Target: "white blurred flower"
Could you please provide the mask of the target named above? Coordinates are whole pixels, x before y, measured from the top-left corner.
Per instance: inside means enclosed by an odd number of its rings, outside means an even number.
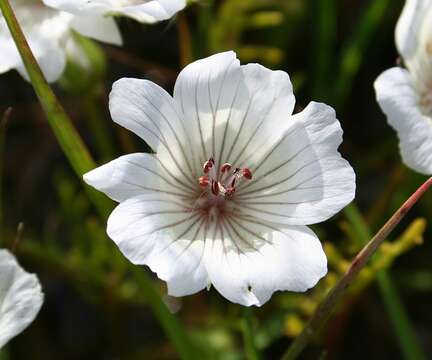
[[[375,88],[377,99],[388,120],[389,124],[397,131],[402,158],[405,164],[418,172],[426,174],[432,174],[432,0],[407,0],[396,28],[396,43],[398,50],[404,61],[406,68],[394,67],[382,73],[375,82]]]
[[[72,29],[85,36],[111,44],[122,44],[121,35],[114,20],[100,15],[94,15],[78,16],[47,7],[40,0],[9,0],[32,50],[48,81],[52,82],[58,79],[63,72],[66,62],[67,49],[74,49]],[[16,68],[28,81],[28,76],[4,18],[0,12],[0,74]]]
[[[295,101],[290,80],[286,72],[270,70],[257,64],[240,65],[234,52],[224,52],[192,63],[181,72],[176,82],[173,98],[161,88],[150,81],[124,78],[116,82],[110,95],[110,110],[113,120],[138,135],[152,147],[156,154],[138,153],[123,156],[84,175],[86,182],[120,203],[108,219],[107,232],[127,258],[135,264],[147,264],[159,277],[167,282],[169,295],[180,296],[196,293],[211,284],[230,301],[246,305],[263,305],[276,290],[304,291],[314,286],[327,272],[326,258],[318,238],[306,225],[325,221],[353,200],[355,189],[355,175],[350,165],[342,158],[337,149],[342,140],[342,131],[333,109],[325,104],[311,103],[300,113],[292,115]]]
[[[4,346],[8,341],[26,329],[35,318],[41,308],[44,298],[38,278],[34,275],[26,272],[21,268],[12,254],[6,250],[0,250],[0,348]]]
[[[186,0],[44,0],[45,3],[55,8],[79,15],[97,15],[124,16],[132,18],[140,22],[147,23],[154,23],[158,21],[166,20],[170,18],[186,6]]]

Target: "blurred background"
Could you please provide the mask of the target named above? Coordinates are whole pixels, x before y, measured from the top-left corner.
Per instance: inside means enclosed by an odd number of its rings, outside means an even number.
[[[404,0],[202,0],[193,3],[170,21],[150,26],[123,19],[119,21],[125,43],[123,47],[106,46],[79,37],[90,61],[85,64],[69,64],[66,72],[54,89],[99,165],[125,153],[149,150],[143,142],[111,121],[106,103],[112,82],[122,77],[149,78],[171,93],[178,73],[188,62],[224,50],[234,49],[243,63],[258,62],[270,68],[288,71],[293,82],[298,112],[312,100],[326,102],[335,108],[344,130],[344,141],[340,150],[357,172],[357,203],[329,221],[314,227],[325,247],[331,272],[314,289],[305,294],[277,293],[261,308],[245,309],[222,298],[214,289],[181,299],[167,297],[164,283],[155,278],[149,269],[131,266],[105,234],[105,220],[92,205],[84,188],[65,158],[30,85],[13,71],[0,76],[0,115],[9,107],[13,108],[9,121],[0,128],[0,246],[14,249],[22,266],[39,276],[47,299],[37,319],[26,331],[10,342],[0,355],[0,360],[31,359],[177,359],[179,353],[171,332],[182,326],[200,359],[255,359],[257,354],[251,351],[250,336],[252,331],[254,345],[263,359],[279,359],[313,312],[317,304],[346,269],[350,260],[398,207],[426,178],[406,168],[400,161],[396,135],[388,125],[375,100],[373,82],[380,73],[399,62],[394,43],[394,28]],[[431,224],[432,196],[429,192],[402,222],[353,285],[332,319],[300,358],[309,359],[421,359],[423,354],[432,354],[432,228]],[[167,332],[161,324],[160,306],[167,306],[174,316],[165,320],[173,327]]]

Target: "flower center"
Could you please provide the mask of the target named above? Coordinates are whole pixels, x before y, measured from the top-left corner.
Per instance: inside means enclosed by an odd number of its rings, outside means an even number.
[[[203,165],[203,171],[204,175],[199,177],[198,182],[202,189],[207,189],[210,196],[217,197],[221,197],[225,199],[229,199],[233,197],[237,187],[244,179],[248,180],[252,180],[252,172],[247,168],[234,168],[231,164],[227,163],[222,164],[219,169],[218,169],[212,156]]]

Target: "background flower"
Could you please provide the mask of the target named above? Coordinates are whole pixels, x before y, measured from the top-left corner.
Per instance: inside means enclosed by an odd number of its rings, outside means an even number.
[[[158,21],[166,20],[170,18],[186,6],[186,0],[89,0],[44,0],[45,3],[55,8],[83,16],[88,15],[101,15],[126,16],[144,23],[154,23]]]
[[[71,49],[75,48],[72,29],[85,36],[108,43],[120,45],[122,42],[120,33],[114,20],[98,15],[77,16],[45,6],[41,1],[25,0],[11,0],[11,4],[33,52],[45,76],[49,82],[54,82],[60,77],[64,70],[66,64],[67,48]],[[28,76],[2,14],[0,14],[0,73],[15,69],[28,80]]]
[[[6,250],[0,250],[0,348],[4,346],[9,340],[17,335],[30,325],[38,313],[42,305],[44,296],[41,290],[41,287],[36,275],[30,274],[23,270],[16,261],[15,257]]]
[[[107,232],[133,264],[146,264],[168,283],[168,294],[176,296],[192,294],[213,284],[220,293],[230,300],[245,305],[263,305],[275,290],[304,291],[315,285],[327,271],[325,255],[315,234],[305,226],[326,220],[354,199],[355,179],[353,170],[337,151],[342,139],[342,131],[333,110],[324,104],[312,103],[300,113],[291,116],[295,101],[289,76],[281,71],[272,71],[257,64],[240,65],[234,52],[224,52],[192,63],[181,72],[177,80],[173,99],[161,88],[150,81],[124,78],[116,82],[110,95],[110,110],[113,120],[134,132],[149,144],[157,154],[140,153],[123,156],[85,175],[85,181],[120,203],[108,220]]]
[[[394,67],[381,74],[375,82],[375,87],[377,99],[388,120],[389,124],[398,132],[400,150],[403,160],[406,165],[419,172],[426,174],[432,174],[432,0],[407,0],[396,28],[396,44],[399,51],[407,68]]]

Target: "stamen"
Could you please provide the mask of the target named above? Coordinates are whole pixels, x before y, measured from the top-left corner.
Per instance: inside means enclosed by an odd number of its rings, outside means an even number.
[[[244,176],[247,180],[251,180],[252,179],[252,175],[251,171],[247,168],[243,168],[242,171],[243,178]]]
[[[228,163],[224,163],[221,167],[221,172],[223,173],[227,172],[231,169],[232,165]]]
[[[236,186],[240,183],[242,178],[248,180],[252,180],[252,172],[247,168],[236,168],[232,172],[232,165],[228,163],[225,163],[220,166],[220,173],[217,172],[214,159],[211,156],[203,165],[203,171],[205,175],[198,178],[199,185],[203,188],[210,187],[211,194],[218,196],[220,195],[228,199],[232,198],[236,191]]]
[[[214,160],[211,158],[205,162],[203,166],[203,170],[205,174],[207,174],[213,166],[214,164]]]
[[[219,193],[219,184],[218,182],[213,180],[212,183],[211,189],[213,194],[216,195],[220,194]]]
[[[204,188],[208,186],[209,184],[209,177],[207,176],[201,176],[199,179],[199,185]]]

